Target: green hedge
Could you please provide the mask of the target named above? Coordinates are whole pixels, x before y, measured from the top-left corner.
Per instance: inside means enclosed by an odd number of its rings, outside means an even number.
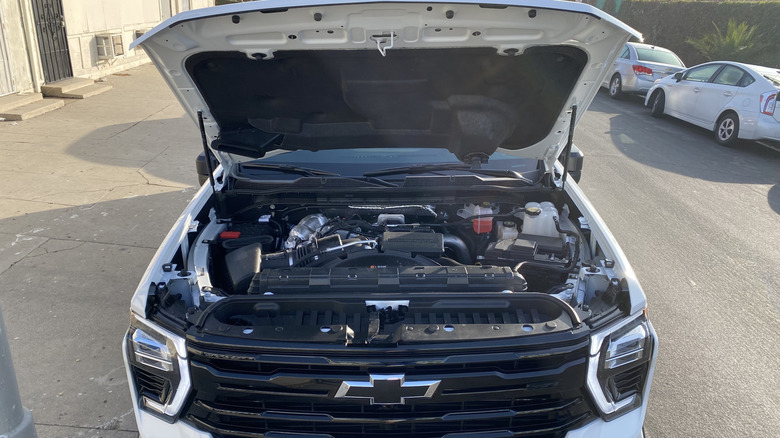
[[[764,2],[741,1],[737,2],[708,2],[678,1],[670,2],[631,0],[587,0],[587,2],[605,10],[644,34],[645,42],[665,47],[677,53],[689,67],[707,61],[693,46],[685,41],[690,38],[697,38],[703,35],[715,32],[713,21],[724,32],[728,21],[731,17],[738,22],[743,21],[758,26],[757,33],[768,48],[748,62],[755,64],[780,68],[780,1]]]

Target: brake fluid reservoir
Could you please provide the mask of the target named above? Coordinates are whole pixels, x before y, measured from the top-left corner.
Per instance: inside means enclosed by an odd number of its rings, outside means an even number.
[[[496,235],[498,240],[513,240],[517,238],[518,234],[518,230],[515,222],[511,221],[502,221],[497,223],[497,231]]]

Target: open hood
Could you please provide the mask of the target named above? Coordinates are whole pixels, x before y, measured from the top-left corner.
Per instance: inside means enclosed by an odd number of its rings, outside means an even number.
[[[428,147],[449,149],[463,161],[498,151],[513,155],[544,160],[550,170],[566,142],[573,104],[578,106],[578,119],[592,100],[617,53],[635,31],[601,11],[583,3],[556,1],[494,1],[488,4],[456,1],[396,2],[268,1],[235,4],[182,13],[168,20],[132,43],[143,46],[193,120],[202,110],[206,135],[212,148],[223,164],[261,157],[275,150],[318,150],[364,147]]]

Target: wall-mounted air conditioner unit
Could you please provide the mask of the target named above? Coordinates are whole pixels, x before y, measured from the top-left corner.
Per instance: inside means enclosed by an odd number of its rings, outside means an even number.
[[[149,28],[144,28],[142,29],[136,29],[134,32],[134,40],[139,38],[143,35],[148,31],[151,29]]]
[[[124,55],[124,48],[121,34],[99,34],[95,36],[96,40],[98,58],[103,60],[116,58],[118,56]]]

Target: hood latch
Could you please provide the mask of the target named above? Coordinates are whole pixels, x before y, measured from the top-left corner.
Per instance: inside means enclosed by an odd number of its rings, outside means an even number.
[[[380,53],[383,57],[386,57],[386,51],[394,47],[394,40],[396,36],[394,32],[385,32],[381,34],[371,35],[371,40],[376,42],[377,48]]]

